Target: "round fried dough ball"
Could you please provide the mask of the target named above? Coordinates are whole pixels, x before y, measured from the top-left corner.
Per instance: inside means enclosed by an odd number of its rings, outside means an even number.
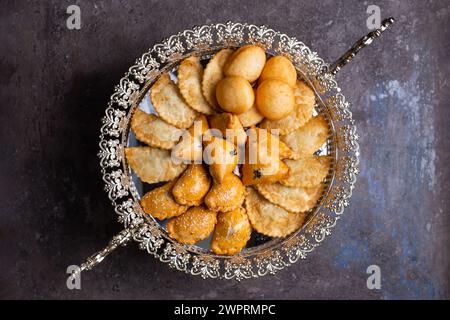
[[[248,45],[240,48],[234,53],[230,57],[224,67],[224,72],[225,76],[240,76],[244,78],[251,83],[257,80],[261,73],[263,69],[266,62],[266,58],[265,51],[261,48],[257,46],[253,45]]]
[[[274,56],[267,61],[259,79],[259,84],[268,79],[275,78],[282,80],[292,87],[295,87],[297,78],[297,73],[294,66],[291,61],[287,58],[283,56]]]
[[[276,79],[267,79],[258,86],[256,94],[256,105],[259,112],[267,118],[271,120],[278,120],[283,118],[290,114],[293,110],[295,102],[295,98],[293,90],[288,84],[283,81]]]
[[[220,81],[217,85],[216,90],[216,97],[218,102],[220,106],[224,111],[236,114],[241,114],[251,108],[254,102],[254,93],[252,88],[250,84],[247,80],[242,77],[234,76],[230,77],[226,77]]]

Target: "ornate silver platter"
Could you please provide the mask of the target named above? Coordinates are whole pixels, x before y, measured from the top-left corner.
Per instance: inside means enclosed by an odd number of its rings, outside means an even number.
[[[272,274],[306,257],[329,235],[349,204],[358,174],[359,153],[358,136],[350,107],[336,82],[335,75],[357,52],[381,34],[395,20],[391,18],[384,21],[381,27],[360,40],[334,64],[327,64],[304,44],[295,38],[266,27],[242,23],[231,23],[206,25],[181,32],[156,45],[136,61],[116,86],[103,118],[100,133],[100,164],[106,191],[118,216],[118,221],[124,225],[124,230],[114,237],[106,248],[90,257],[81,266],[79,271],[91,269],[116,248],[133,240],[137,242],[140,248],[171,267],[184,272],[204,278],[219,278],[240,280]],[[265,48],[268,55],[286,55],[294,64],[300,77],[313,87],[317,98],[316,112],[323,114],[329,122],[330,135],[327,143],[319,152],[333,156],[334,162],[327,179],[327,188],[318,204],[310,213],[307,222],[301,229],[287,237],[274,239],[255,236],[245,250],[234,256],[216,256],[203,245],[188,246],[179,244],[168,236],[162,224],[144,213],[139,203],[143,190],[141,183],[134,177],[124,157],[124,147],[134,143],[129,124],[133,111],[144,103],[146,94],[153,83],[161,73],[176,70],[178,63],[187,56],[197,55],[206,60],[219,50],[226,47],[239,47],[246,44],[257,44]]]

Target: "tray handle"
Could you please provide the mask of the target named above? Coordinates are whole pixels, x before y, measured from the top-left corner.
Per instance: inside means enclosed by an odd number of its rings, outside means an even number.
[[[371,32],[354,43],[354,45],[338,59],[328,67],[327,72],[333,74],[331,75],[335,75],[349,62],[350,62],[359,51],[370,44],[395,22],[395,18],[391,17],[382,21],[380,28],[375,30]]]
[[[127,228],[121,231],[117,234],[111,239],[106,247],[87,258],[85,262],[81,264],[80,268],[73,271],[70,277],[75,278],[83,271],[90,270],[103,261],[106,256],[107,256],[116,249],[120,246],[126,246],[133,236],[142,226],[138,226],[133,228]]]

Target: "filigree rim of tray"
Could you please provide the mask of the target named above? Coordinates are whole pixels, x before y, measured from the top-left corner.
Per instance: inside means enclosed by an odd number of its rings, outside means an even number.
[[[178,33],[156,45],[136,61],[116,86],[102,120],[99,157],[105,188],[118,216],[118,220],[125,228],[143,225],[133,236],[141,248],[171,267],[193,275],[199,275],[205,278],[222,278],[239,280],[273,274],[305,257],[311,252],[328,236],[349,203],[358,172],[359,156],[358,137],[349,104],[343,95],[333,75],[327,72],[328,65],[303,43],[294,38],[264,26],[228,22],[201,26]],[[166,235],[157,222],[145,216],[137,200],[137,193],[130,177],[129,169],[124,161],[123,148],[127,141],[130,116],[151,85],[161,72],[171,69],[173,65],[185,57],[193,54],[206,55],[225,47],[237,47],[246,44],[257,44],[263,46],[269,53],[286,55],[292,60],[298,71],[315,89],[319,99],[319,104],[327,114],[333,130],[335,153],[335,168],[328,187],[320,204],[306,225],[294,234],[285,238],[270,246],[263,245],[257,252],[244,253],[229,257],[217,256],[190,249],[175,242]]]

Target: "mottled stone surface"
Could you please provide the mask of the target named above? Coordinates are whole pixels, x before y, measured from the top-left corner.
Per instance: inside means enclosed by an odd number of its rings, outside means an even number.
[[[396,298],[449,298],[449,228],[450,96],[449,92],[450,6],[448,1],[202,1],[0,1],[0,90],[1,94],[0,143],[2,155],[0,162],[0,298],[104,299],[109,298],[183,299],[226,298],[288,298],[292,299],[333,298],[391,299]],[[139,250],[135,244],[118,250],[93,271],[83,274],[81,291],[66,290],[66,266],[77,263],[103,246],[121,228],[104,191],[96,154],[100,121],[113,87],[137,57],[162,38],[194,25],[231,20],[267,25],[300,39],[330,61],[346,50],[357,38],[368,32],[366,8],[370,4],[379,4],[383,17],[397,17],[396,25],[337,75],[344,93],[353,105],[353,113],[359,128],[361,151],[361,173],[350,206],[328,240],[305,260],[273,276],[240,283],[206,280],[174,271]],[[66,29],[66,7],[74,2],[82,8],[82,27],[79,32]],[[368,290],[366,268],[372,264],[380,265],[382,274],[382,290]]]

